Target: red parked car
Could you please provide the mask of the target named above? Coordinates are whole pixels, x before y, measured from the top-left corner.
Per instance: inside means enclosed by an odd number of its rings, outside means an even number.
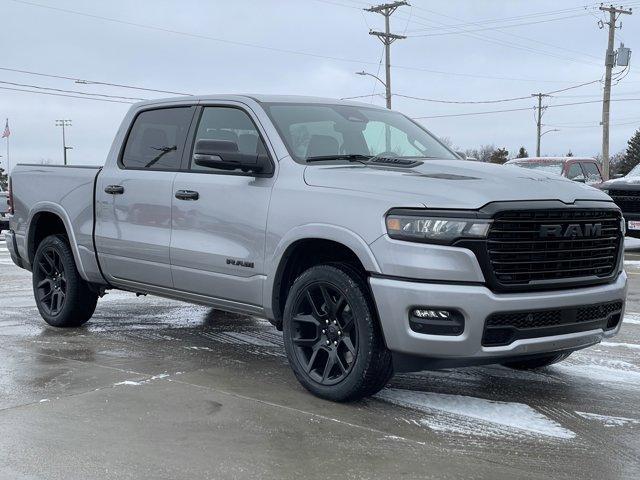
[[[596,160],[592,158],[564,157],[531,157],[514,159],[505,163],[508,165],[515,165],[520,167],[552,173],[560,175],[572,180],[590,185],[596,187],[603,183],[603,175],[600,166]]]

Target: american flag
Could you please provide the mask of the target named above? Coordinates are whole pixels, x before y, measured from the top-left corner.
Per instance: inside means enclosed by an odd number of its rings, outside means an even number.
[[[5,128],[1,138],[7,138],[9,137],[11,132],[10,132],[8,120],[7,118]]]

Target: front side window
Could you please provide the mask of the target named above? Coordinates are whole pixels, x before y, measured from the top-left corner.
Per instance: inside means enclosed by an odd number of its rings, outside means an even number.
[[[296,161],[303,162],[313,158],[341,155],[376,156],[391,156],[395,157],[452,159],[459,160],[457,156],[428,132],[402,114],[384,109],[346,105],[275,103],[265,104],[265,108],[285,142],[291,155]]]
[[[251,155],[264,155],[267,151],[258,131],[255,125],[247,113],[238,108],[228,107],[204,107],[195,137],[195,145],[204,140],[215,140],[221,149]],[[212,167],[196,165],[192,160],[190,169],[196,171],[211,171]]]
[[[193,113],[193,107],[178,107],[144,111],[137,116],[128,137],[122,157],[122,165],[126,168],[158,170],[179,170],[185,141]]]
[[[586,177],[586,183],[599,183],[603,181],[602,177],[596,164],[591,162],[586,162],[582,164]]]

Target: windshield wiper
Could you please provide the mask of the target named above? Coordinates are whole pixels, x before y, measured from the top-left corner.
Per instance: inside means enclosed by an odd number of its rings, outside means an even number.
[[[355,154],[337,154],[333,155],[312,156],[306,158],[306,162],[318,162],[327,161],[344,160],[352,162],[360,162],[362,163],[371,159],[373,157],[369,155]]]

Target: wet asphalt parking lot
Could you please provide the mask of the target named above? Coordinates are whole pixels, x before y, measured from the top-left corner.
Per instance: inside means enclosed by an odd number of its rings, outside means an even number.
[[[335,404],[312,397],[296,381],[287,364],[280,334],[261,318],[234,315],[165,299],[113,291],[100,300],[93,320],[78,330],[58,330],[47,326],[39,316],[32,297],[30,273],[14,267],[0,239],[0,479],[71,479],[364,478],[512,479],[517,478],[640,479],[640,253],[627,252],[625,262],[631,280],[626,313],[620,335],[574,355],[561,364],[536,372],[519,372],[496,366],[399,375],[376,397],[353,404]]]

